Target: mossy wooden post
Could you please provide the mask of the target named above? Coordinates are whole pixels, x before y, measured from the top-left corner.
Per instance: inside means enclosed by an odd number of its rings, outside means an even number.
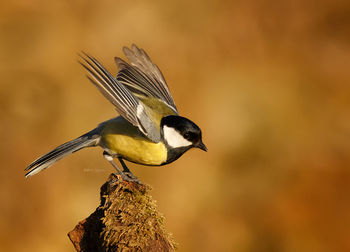
[[[87,218],[79,223],[68,235],[76,250],[80,252],[99,251],[175,251],[175,245],[171,235],[164,229],[164,217],[157,210],[155,202],[148,193],[151,188],[147,185],[120,180],[117,176],[111,174],[108,180],[101,188],[101,202],[99,208]]]

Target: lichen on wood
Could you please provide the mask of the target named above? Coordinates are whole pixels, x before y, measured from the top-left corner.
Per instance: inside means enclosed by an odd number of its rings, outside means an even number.
[[[176,245],[171,234],[167,232],[164,226],[164,217],[157,209],[156,203],[149,194],[151,187],[140,183],[121,180],[115,175],[111,174],[107,182],[101,188],[101,201],[100,205],[93,214],[83,221],[78,224],[68,235],[73,243],[77,251],[175,251]]]

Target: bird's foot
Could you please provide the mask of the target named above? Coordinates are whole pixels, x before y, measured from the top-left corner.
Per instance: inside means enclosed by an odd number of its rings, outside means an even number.
[[[123,172],[124,176],[124,178],[123,179],[130,182],[136,182],[140,184],[141,183],[138,178],[138,177],[134,175],[134,174],[129,171],[130,172]]]
[[[119,173],[115,173],[115,174],[119,179],[129,182],[135,182],[141,184],[140,180],[132,173],[130,172],[123,172]]]

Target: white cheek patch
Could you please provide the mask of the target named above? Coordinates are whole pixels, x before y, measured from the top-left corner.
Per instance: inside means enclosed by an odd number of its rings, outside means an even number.
[[[191,145],[192,143],[184,138],[181,134],[177,132],[174,128],[165,126],[163,128],[164,137],[170,147],[171,146],[172,148],[185,147]]]

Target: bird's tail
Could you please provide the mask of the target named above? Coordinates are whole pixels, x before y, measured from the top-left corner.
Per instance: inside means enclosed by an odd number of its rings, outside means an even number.
[[[45,169],[49,167],[64,157],[86,147],[96,146],[98,144],[100,137],[98,130],[99,129],[95,129],[85,134],[80,137],[73,140],[65,143],[57,147],[48,153],[40,157],[31,163],[25,170],[28,171],[25,175],[26,178],[36,174]]]

